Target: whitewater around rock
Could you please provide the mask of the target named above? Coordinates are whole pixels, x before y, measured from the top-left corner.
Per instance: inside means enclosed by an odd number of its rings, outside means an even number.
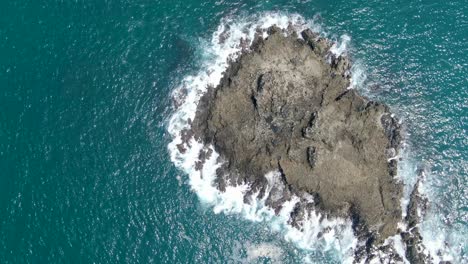
[[[257,34],[249,52],[243,53],[237,61],[231,63],[218,87],[210,89],[201,99],[190,133],[206,144],[212,144],[226,161],[223,168],[218,171],[218,186],[222,191],[227,182],[238,184],[247,183],[255,187],[251,190],[263,192],[267,182],[264,176],[271,171],[279,171],[286,187],[275,199],[268,199],[268,204],[279,212],[283,203],[294,193],[305,191],[314,197],[316,207],[338,216],[347,216],[353,214],[384,239],[397,233],[397,224],[401,216],[400,203],[402,188],[394,179],[396,172],[396,161],[394,157],[398,154],[400,139],[398,123],[384,105],[365,99],[349,88],[349,63],[345,57],[335,57],[329,50],[332,44],[308,30],[301,32],[303,39],[299,39],[294,31],[286,38],[281,29],[272,26],[268,30],[269,36],[265,39]],[[201,152],[201,160],[210,153]]]
[[[276,17],[261,21],[254,27],[247,25],[238,31],[222,26],[213,37],[215,53],[220,54],[203,74],[185,79],[184,84],[174,94],[174,103],[178,110],[169,123],[169,132],[175,137],[169,146],[172,161],[189,174],[191,186],[203,202],[213,205],[215,212],[243,214],[249,220],[268,223],[273,229],[283,233],[286,239],[307,250],[336,250],[342,263],[372,262],[377,263],[389,261],[422,263],[426,261],[417,228],[408,232],[402,215],[402,184],[397,179],[397,166],[399,147],[401,143],[400,125],[385,105],[368,100],[351,88],[350,60],[341,54],[343,47],[331,42],[309,29],[300,17]],[[407,248],[415,249],[408,254]]]

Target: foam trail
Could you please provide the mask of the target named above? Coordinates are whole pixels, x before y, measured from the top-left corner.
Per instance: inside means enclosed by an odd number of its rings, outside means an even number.
[[[235,59],[240,53],[242,49],[240,43],[241,39],[251,43],[257,29],[263,30],[263,37],[267,36],[266,29],[273,25],[285,29],[292,25],[297,32],[309,28],[317,32],[322,29],[311,21],[307,21],[298,15],[286,15],[275,13],[264,13],[259,15],[238,20],[234,22],[230,19],[225,19],[213,34],[210,44],[205,49],[207,59],[202,65],[202,70],[194,76],[188,76],[183,79],[181,86],[175,89],[174,97],[180,96],[180,105],[169,121],[168,130],[174,139],[168,146],[172,162],[188,174],[190,187],[198,196],[202,202],[211,206],[215,213],[238,214],[249,220],[256,222],[266,222],[272,229],[281,233],[287,241],[293,242],[298,248],[308,251],[320,250],[333,252],[342,263],[352,263],[354,252],[358,243],[348,219],[331,219],[323,217],[319,212],[306,212],[300,228],[290,225],[290,216],[297,202],[312,200],[312,197],[305,195],[301,197],[294,196],[283,204],[282,209],[279,214],[275,214],[274,210],[265,204],[266,199],[271,195],[270,199],[277,199],[274,192],[270,192],[274,188],[282,188],[278,172],[271,172],[266,175],[268,185],[265,191],[265,195],[259,198],[259,193],[253,194],[249,203],[244,203],[244,197],[251,187],[247,185],[228,185],[223,193],[215,187],[216,171],[222,164],[218,155],[210,145],[209,149],[213,152],[206,160],[201,170],[194,168],[200,152],[205,148],[202,143],[196,141],[192,138],[189,142],[185,142],[181,132],[190,127],[190,120],[194,119],[198,102],[208,86],[217,86],[228,64],[228,59]],[[349,36],[343,36],[340,44],[333,45],[332,52],[338,56],[345,53],[347,44],[350,40]],[[185,147],[184,151],[180,151],[181,144]]]

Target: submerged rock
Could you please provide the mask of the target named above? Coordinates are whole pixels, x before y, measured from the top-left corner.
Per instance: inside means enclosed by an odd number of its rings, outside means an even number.
[[[389,237],[400,233],[396,225],[401,219],[400,200],[402,196],[402,185],[395,180],[398,150],[401,140],[399,124],[384,104],[371,101],[349,88],[350,82],[349,77],[350,63],[346,57],[333,55],[330,51],[331,43],[308,30],[301,32],[302,40],[295,31],[287,36],[278,28],[273,27],[268,30],[269,36],[265,39],[257,35],[249,49],[244,49],[238,59],[231,62],[218,86],[209,88],[200,100],[195,118],[192,123],[192,132],[195,138],[213,146],[225,163],[218,172],[217,184],[222,191],[227,184],[249,183],[253,190],[262,193],[267,183],[264,175],[273,171],[279,171],[284,187],[273,189],[276,193],[266,201],[277,213],[281,208],[281,204],[293,194],[308,193],[314,197],[313,207],[331,216],[346,216],[352,218],[355,232],[365,240],[369,251],[373,244],[380,244]],[[301,213],[293,212],[292,221],[300,222]],[[309,205],[299,203],[298,207],[305,208]]]

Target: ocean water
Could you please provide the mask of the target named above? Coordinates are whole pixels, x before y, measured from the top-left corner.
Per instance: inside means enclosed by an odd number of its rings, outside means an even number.
[[[371,98],[387,103],[405,126],[406,143],[398,173],[410,190],[416,179],[416,169],[423,168],[425,177],[420,189],[431,201],[421,226],[425,245],[437,260],[450,260],[454,263],[468,263],[468,149],[467,145],[468,113],[468,5],[463,1],[279,1],[247,1],[1,1],[0,6],[0,263],[339,263],[348,261],[355,242],[346,220],[334,219],[324,222],[312,217],[305,232],[298,232],[287,225],[284,215],[273,216],[260,199],[249,205],[240,203],[242,192],[247,186],[233,188],[225,195],[211,188],[209,176],[202,178],[192,171],[194,156],[180,157],[173,149],[177,132],[192,113],[198,97],[207,83],[215,84],[225,66],[225,59],[236,51],[235,42],[259,25],[296,23],[299,28],[307,26],[336,41],[335,51],[347,53],[354,60],[353,87]],[[182,88],[192,92],[182,109],[173,109],[172,96]],[[229,24],[230,40],[223,46],[212,40]],[[328,225],[332,231],[318,241],[314,235]],[[203,174],[208,176],[217,165],[213,162]],[[275,189],[275,174],[270,174],[269,179]]]

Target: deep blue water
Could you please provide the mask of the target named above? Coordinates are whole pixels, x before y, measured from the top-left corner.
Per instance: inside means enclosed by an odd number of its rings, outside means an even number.
[[[463,1],[278,1],[189,1],[4,1],[0,3],[0,263],[238,263],[245,260],[249,247],[265,243],[281,249],[281,262],[301,262],[304,253],[261,224],[252,223],[235,215],[214,214],[210,207],[202,205],[187,183],[187,176],[170,162],[167,146],[171,139],[167,132],[168,117],[172,114],[171,93],[183,77],[200,69],[203,49],[223,19],[227,17],[239,20],[265,11],[296,13],[321,25],[331,38],[338,39],[345,34],[351,37],[349,54],[368,78],[357,88],[367,95],[387,103],[403,121],[408,135],[409,152],[408,162],[427,169],[427,179],[424,186],[431,203],[426,220],[435,234],[443,234],[461,262],[466,261],[468,220],[468,149],[467,145],[468,113],[468,5]],[[311,260],[320,263],[337,261],[327,253],[311,252]],[[272,259],[260,258],[259,262],[271,263]]]

